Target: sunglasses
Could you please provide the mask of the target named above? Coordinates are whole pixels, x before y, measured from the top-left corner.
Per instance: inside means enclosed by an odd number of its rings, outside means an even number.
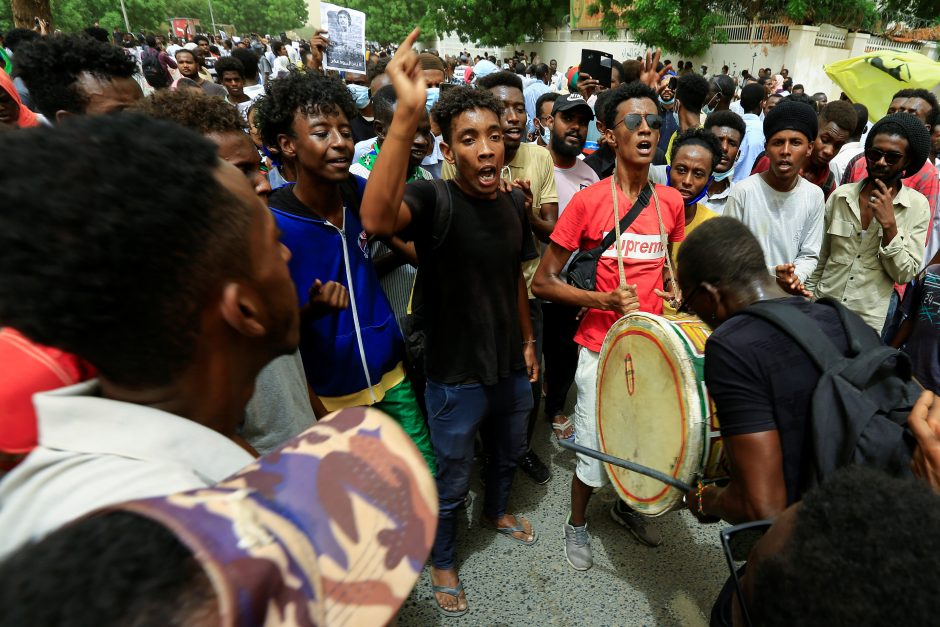
[[[739,578],[739,571],[735,566],[735,562],[746,561],[753,547],[764,535],[773,524],[772,518],[764,520],[749,522],[725,528],[720,531],[720,537],[723,549],[731,574],[738,600],[740,604],[744,620],[747,627],[753,627],[743,596]]]
[[[638,128],[644,120],[651,130],[659,130],[663,124],[663,118],[658,114],[644,114],[632,113],[626,115],[618,122],[613,126],[611,130],[616,129],[622,122],[628,131],[634,131]]]
[[[891,151],[886,152],[876,148],[870,148],[865,151],[865,155],[868,161],[872,163],[876,163],[884,158],[886,164],[892,166],[898,163],[904,156],[901,152]]]

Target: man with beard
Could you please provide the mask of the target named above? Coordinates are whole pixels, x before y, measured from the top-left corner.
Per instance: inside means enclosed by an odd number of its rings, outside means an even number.
[[[896,112],[881,119],[867,136],[865,153],[869,175],[864,181],[839,186],[826,205],[826,228],[816,270],[807,282],[807,288],[818,298],[829,296],[838,299],[880,333],[884,325],[894,284],[903,284],[913,279],[921,267],[930,215],[927,199],[919,192],[902,184],[901,179],[921,169],[929,154],[930,138],[925,126],[912,115]],[[826,106],[833,107],[840,100]]]
[[[177,68],[183,78],[187,78],[193,81],[207,94],[224,98],[228,95],[226,88],[207,79],[199,72],[203,64],[202,56],[195,51],[183,48],[177,51],[175,56],[178,68]]]
[[[589,122],[594,118],[594,112],[580,94],[575,93],[564,96],[557,96],[549,117],[549,149],[554,165],[555,180],[559,198],[559,217],[576,193],[600,180],[594,170],[578,157],[584,147]],[[571,439],[574,434],[573,426],[563,412],[564,406],[577,366],[577,346],[573,339],[579,323],[578,314],[580,307],[547,301],[543,305],[544,327],[544,355],[546,366],[545,376],[547,392],[545,399],[544,414],[551,421],[554,434],[560,439]]]

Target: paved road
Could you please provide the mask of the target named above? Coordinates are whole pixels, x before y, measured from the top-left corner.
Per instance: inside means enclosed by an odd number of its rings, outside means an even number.
[[[437,612],[426,570],[399,616],[399,626],[451,625],[457,627],[484,626],[667,626],[700,627],[706,625],[711,606],[728,573],[715,525],[701,525],[687,512],[673,512],[653,521],[663,533],[664,545],[654,549],[639,545],[630,534],[611,519],[608,512],[615,496],[609,485],[593,497],[589,507],[589,529],[593,535],[594,567],[581,573],[570,568],[564,558],[562,524],[567,515],[574,455],[553,443],[547,425],[540,425],[535,435],[535,450],[552,469],[552,479],[540,487],[519,472],[515,481],[509,511],[522,513],[533,522],[540,536],[536,545],[527,548],[479,526],[482,504],[482,488],[475,479],[471,487],[473,501],[459,530],[458,553],[461,574],[471,611],[459,618],[446,618]]]

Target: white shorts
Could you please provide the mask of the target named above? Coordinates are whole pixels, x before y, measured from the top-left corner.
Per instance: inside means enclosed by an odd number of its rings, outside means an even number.
[[[575,443],[599,451],[599,441],[596,422],[596,391],[599,354],[582,346],[579,350],[575,381],[577,388],[577,397],[574,412]],[[602,461],[577,453],[576,475],[584,484],[596,488],[604,486],[609,480]]]

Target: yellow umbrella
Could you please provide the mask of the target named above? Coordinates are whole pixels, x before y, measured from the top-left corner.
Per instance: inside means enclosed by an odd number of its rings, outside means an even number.
[[[894,94],[903,89],[922,89],[933,90],[940,85],[940,63],[918,53],[887,50],[880,50],[827,65],[823,68],[827,74],[853,102],[865,105],[869,112],[869,119],[873,122],[884,116]]]

